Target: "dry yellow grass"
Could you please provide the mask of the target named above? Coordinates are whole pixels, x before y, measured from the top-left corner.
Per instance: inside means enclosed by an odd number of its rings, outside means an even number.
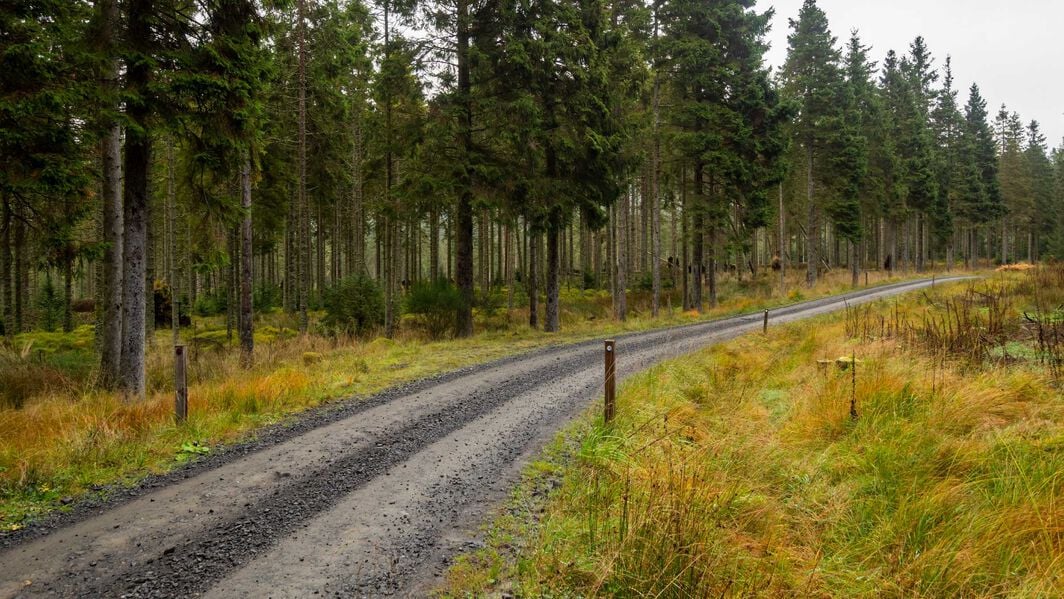
[[[973,364],[902,345],[902,339],[850,340],[842,316],[773,329],[767,337],[750,336],[665,364],[626,383],[619,398],[619,420],[611,428],[592,417],[570,433],[571,457],[562,471],[563,485],[548,501],[538,525],[502,523],[489,534],[499,539],[499,526],[510,526],[507,541],[459,561],[444,595],[488,594],[503,588],[520,596],[704,597],[709,596],[820,597],[1064,597],[1064,405],[1056,382],[1038,361]],[[964,286],[956,285],[879,310],[920,313]],[[855,354],[859,360],[855,387],[851,371],[818,368],[817,361]],[[859,418],[851,419],[848,407],[855,391]],[[517,557],[508,556],[507,546],[524,547]],[[481,564],[490,564],[494,574],[483,577]]]

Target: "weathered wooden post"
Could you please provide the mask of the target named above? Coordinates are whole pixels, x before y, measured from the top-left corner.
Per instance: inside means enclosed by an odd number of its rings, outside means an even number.
[[[185,346],[179,344],[174,346],[175,352],[175,419],[178,424],[184,423],[187,419],[188,415],[188,395],[186,375],[186,357]]]
[[[605,363],[605,422],[608,423],[612,422],[615,416],[616,407],[615,402],[615,363],[616,345],[614,340],[606,340],[604,357]]]
[[[765,310],[764,312],[763,325],[763,334],[767,334],[768,329],[769,315],[769,310]]]

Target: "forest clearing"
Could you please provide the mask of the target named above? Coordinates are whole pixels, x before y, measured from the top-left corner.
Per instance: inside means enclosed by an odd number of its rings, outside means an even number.
[[[1008,10],[959,1],[766,0],[21,0],[0,4],[0,597],[344,595],[777,596],[1062,595],[1055,447],[1060,431],[1060,313],[1064,301],[1064,128],[1050,71],[1060,56],[1047,23],[1064,21],[1064,8],[1022,2]],[[1024,14],[1023,36],[1000,36]],[[507,510],[481,534],[513,491]]]

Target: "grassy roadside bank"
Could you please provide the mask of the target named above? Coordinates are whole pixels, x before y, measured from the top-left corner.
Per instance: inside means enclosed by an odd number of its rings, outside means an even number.
[[[619,396],[619,420],[609,428],[593,413],[568,432],[531,468],[507,509],[489,528],[486,548],[458,558],[441,593],[446,596],[580,596],[1047,597],[1064,595],[1064,404],[1059,387],[1059,336],[1063,330],[1064,268],[1008,275],[987,282],[954,284],[874,306],[772,329],[768,336],[751,335],[661,365],[626,381]],[[856,382],[844,359],[857,354]],[[856,397],[858,418],[850,418],[851,398]]]
[[[150,397],[144,404],[125,405],[114,395],[93,390],[86,360],[91,361],[91,329],[82,328],[69,335],[46,333],[16,338],[16,345],[43,352],[48,363],[27,358],[24,378],[39,378],[46,371],[58,382],[17,409],[0,409],[0,530],[17,530],[35,517],[71,503],[81,495],[111,484],[131,484],[148,474],[166,472],[222,444],[238,442],[257,430],[329,401],[372,394],[398,384],[549,345],[664,326],[671,326],[847,291],[845,272],[824,280],[816,289],[795,291],[783,298],[774,293],[770,276],[755,284],[727,286],[720,306],[704,315],[664,309],[661,317],[653,320],[635,297],[636,315],[623,325],[609,319],[609,295],[599,291],[567,291],[563,299],[563,333],[551,335],[527,328],[523,310],[478,315],[481,333],[468,340],[431,341],[412,327],[397,339],[339,339],[317,336],[291,337],[281,321],[260,327],[255,368],[247,372],[239,367],[237,352],[222,344],[193,349],[190,370],[190,421],[182,427],[172,422],[172,361],[167,331],[159,334],[149,357]],[[200,331],[199,337],[224,336],[223,329]],[[871,285],[901,280],[871,277]],[[50,364],[76,364],[65,370]],[[799,289],[797,279],[790,288]]]

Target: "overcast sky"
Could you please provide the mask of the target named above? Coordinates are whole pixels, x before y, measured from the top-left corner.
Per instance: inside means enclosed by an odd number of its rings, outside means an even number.
[[[959,101],[962,106],[967,100],[967,90],[973,81],[978,83],[993,117],[1003,102],[1012,111],[1018,111],[1025,123],[1033,119],[1039,121],[1051,147],[1060,146],[1064,135],[1064,0],[819,0],[818,4],[828,16],[832,32],[843,45],[854,28],[858,30],[865,44],[872,47],[871,56],[881,64],[888,50],[894,49],[900,54],[907,52],[910,41],[917,35],[923,35],[936,59],[935,66],[942,67],[947,54],[952,55],[956,86],[961,89]],[[785,59],[789,27],[788,20],[797,16],[803,0],[758,0],[758,11],[774,6],[777,12],[769,38],[772,46],[767,59],[777,69]]]

